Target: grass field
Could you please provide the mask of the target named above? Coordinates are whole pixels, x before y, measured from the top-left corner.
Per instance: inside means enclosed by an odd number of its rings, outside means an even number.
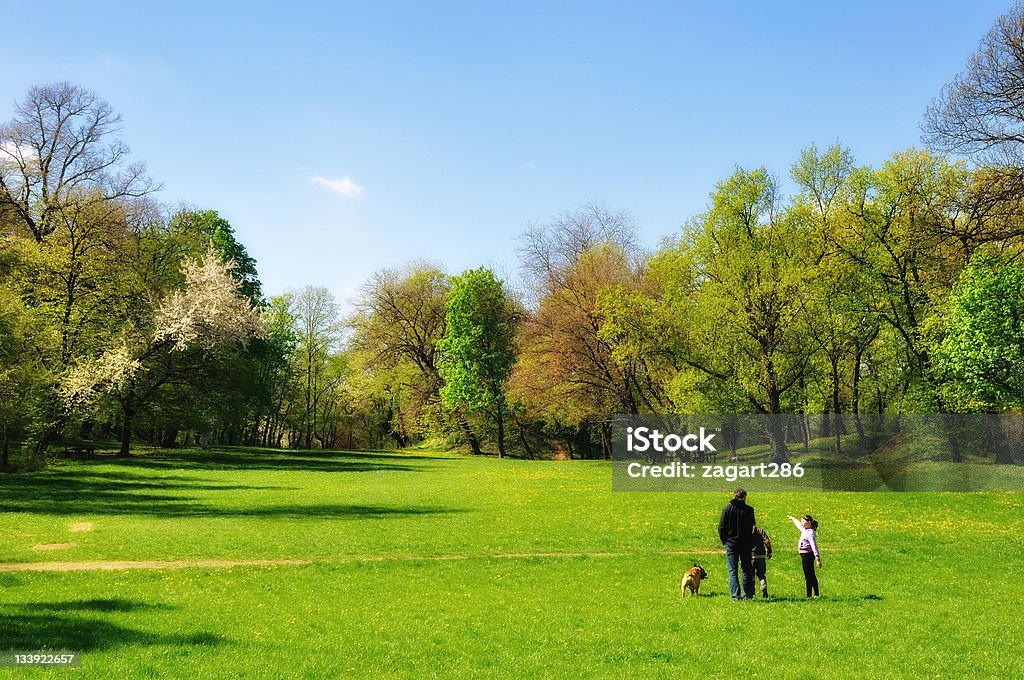
[[[80,677],[279,677],[390,676],[717,677],[1024,677],[1019,609],[1024,510],[1018,493],[758,493],[748,499],[775,543],[776,557],[768,564],[772,600],[735,603],[728,597],[724,559],[714,530],[732,484],[717,493],[612,493],[610,463],[501,461],[434,454],[230,450],[167,454],[164,459],[62,462],[42,472],[0,476],[0,649],[81,651]],[[785,516],[810,512],[820,519],[822,599],[806,602],[795,548],[797,533]],[[679,601],[679,577],[697,560],[710,572],[700,597]],[[52,674],[52,670],[0,669],[12,678]]]

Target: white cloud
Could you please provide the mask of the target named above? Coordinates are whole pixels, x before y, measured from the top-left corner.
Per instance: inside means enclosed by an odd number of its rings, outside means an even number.
[[[17,168],[23,163],[31,167],[33,163],[34,154],[29,147],[20,145],[11,141],[0,143],[0,166],[4,166],[12,168]]]
[[[357,199],[362,198],[365,192],[365,188],[346,176],[338,179],[330,179],[319,176],[315,176],[310,179],[315,183],[331,191],[347,197]]]
[[[537,164],[532,161],[528,161],[520,164],[520,170],[532,171],[537,169]]]

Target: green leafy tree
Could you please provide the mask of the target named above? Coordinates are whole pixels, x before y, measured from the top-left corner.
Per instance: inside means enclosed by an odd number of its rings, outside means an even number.
[[[368,399],[384,404],[390,426],[389,434],[399,446],[408,446],[413,438],[442,430],[446,417],[440,404],[440,391],[443,381],[438,371],[437,343],[445,334],[445,304],[450,285],[449,277],[437,266],[429,262],[415,261],[397,269],[386,269],[375,272],[361,288],[355,311],[348,322],[353,331],[351,344],[369,379],[361,381],[360,390]],[[479,453],[479,442],[469,423],[458,415],[457,424],[475,453]]]
[[[121,422],[121,455],[128,456],[134,419],[143,406],[153,403],[165,385],[191,379],[224,348],[263,334],[259,314],[248,299],[240,294],[238,282],[230,274],[230,264],[221,263],[212,249],[200,260],[187,260],[182,266],[184,285],[179,289],[168,292],[140,324],[126,327],[117,339],[99,356],[79,359],[61,379],[60,394],[68,410],[86,410],[100,403],[105,395],[120,404]]]
[[[314,439],[323,447],[327,445],[320,436],[322,432],[321,425],[322,408],[334,385],[334,379],[331,368],[331,358],[337,349],[341,339],[341,327],[339,319],[339,308],[332,294],[326,288],[309,286],[294,296],[292,313],[296,320],[297,349],[294,357],[300,384],[300,407],[298,411],[300,433],[306,449],[312,448]]]
[[[936,369],[945,401],[958,412],[980,412],[989,414],[989,439],[995,451],[997,463],[1010,464],[1014,461],[998,413],[1021,408],[1024,404],[1024,265],[1000,255],[978,254],[961,274],[946,304],[944,317],[945,335],[935,351]]]
[[[944,317],[945,335],[937,349],[936,356],[940,374],[944,377],[943,389],[949,403],[958,410],[972,412],[1000,411],[1024,407],[1024,265],[1018,261],[1010,262],[997,256],[978,255],[960,276],[946,305]]]
[[[482,267],[453,277],[446,309],[447,334],[438,344],[441,359],[437,367],[445,383],[440,392],[443,403],[450,409],[466,408],[471,412],[480,411],[488,415],[496,425],[499,457],[505,456],[505,423],[508,411],[505,388],[515,360],[514,343],[519,313],[516,305],[508,295],[502,281],[495,279],[492,270]]]
[[[682,270],[693,276],[683,351],[688,365],[718,380],[736,382],[750,409],[771,416],[783,413],[783,397],[799,383],[813,349],[801,319],[815,264],[808,251],[809,236],[795,219],[779,210],[776,184],[764,169],[749,171],[738,169],[729,179],[717,185],[711,209],[676,248],[682,248],[690,264]],[[788,458],[785,436],[779,418],[769,418],[772,459],[781,462]]]
[[[30,325],[30,318],[17,295],[0,284],[0,468],[7,467],[12,446],[25,439],[39,434],[30,430],[36,422],[34,418],[44,405],[45,388],[49,382],[49,375],[30,351],[29,337],[40,330]]]
[[[262,299],[262,291],[256,266],[256,260],[250,255],[245,247],[236,237],[234,229],[229,222],[213,210],[184,209],[174,213],[168,226],[171,231],[190,237],[192,244],[187,255],[195,257],[201,255],[210,243],[222,260],[233,262],[232,275],[241,283],[241,291],[255,304],[260,304]]]
[[[864,427],[860,417],[861,388],[864,356],[878,336],[880,322],[875,297],[863,293],[871,288],[864,279],[863,271],[845,258],[835,257],[835,237],[844,219],[848,217],[850,177],[854,170],[852,153],[837,143],[820,154],[814,145],[803,150],[791,173],[799,188],[791,209],[791,219],[797,220],[808,234],[810,257],[816,264],[816,273],[805,299],[803,316],[808,333],[818,347],[804,382],[801,409],[806,413],[815,385],[808,387],[816,370],[827,376],[828,387],[822,391],[820,401],[824,406],[823,435],[834,434],[836,454],[841,452],[840,435],[846,433],[842,416],[848,404],[861,445],[865,443]],[[803,427],[805,445],[810,438],[809,425],[805,417]],[[848,394],[844,377],[848,372],[850,376]]]
[[[285,295],[272,297],[262,310],[265,333],[263,339],[256,339],[253,344],[257,370],[257,380],[261,390],[255,414],[259,442],[264,446],[281,446],[285,434],[290,410],[294,404],[294,396],[297,392],[297,371],[294,359],[298,347],[297,322],[292,309],[292,295]]]

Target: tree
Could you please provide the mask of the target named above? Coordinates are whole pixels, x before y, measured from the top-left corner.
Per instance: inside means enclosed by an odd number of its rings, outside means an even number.
[[[438,266],[425,262],[414,262],[399,270],[386,269],[376,272],[361,289],[356,304],[356,313],[349,322],[354,332],[353,344],[369,353],[369,364],[377,366],[392,366],[403,359],[415,365],[425,382],[435,393],[440,387],[437,365],[436,343],[445,335],[446,297],[450,288],[449,278]]]
[[[924,142],[933,148],[947,152],[962,153],[980,160],[1002,164],[1019,165],[1024,158],[1024,89],[1020,86],[1024,76],[1024,4],[1018,3],[1007,13],[998,17],[969,60],[965,69],[947,84],[927,108],[923,125]]]
[[[447,412],[441,403],[440,391],[444,383],[438,369],[438,343],[446,334],[446,303],[452,280],[437,266],[429,262],[417,261],[398,269],[387,269],[376,272],[361,289],[354,314],[349,322],[353,330],[352,345],[371,378],[362,384],[364,390],[377,391],[373,398],[389,412],[390,434],[400,446],[408,445],[411,434],[424,434],[442,427],[450,417],[475,455],[481,452],[479,438],[461,411]]]
[[[599,305],[602,294],[619,285],[630,291],[640,279],[641,257],[635,221],[627,212],[616,212],[599,205],[586,205],[556,217],[547,224],[530,227],[521,238],[519,253],[526,280],[530,282],[529,297],[534,308],[523,324],[519,360],[511,379],[512,391],[530,412],[558,430],[569,427],[576,431],[585,456],[589,456],[592,426],[599,425],[604,456],[611,456],[610,415],[617,412],[636,413],[640,409],[636,381],[630,369],[634,364],[626,357],[613,357],[614,337],[601,334],[606,319]]]
[[[281,446],[297,383],[298,372],[294,358],[298,347],[297,321],[293,312],[292,295],[287,295],[272,297],[262,311],[265,334],[264,338],[256,343],[257,380],[265,391],[265,401],[255,414],[260,443],[264,446]]]
[[[599,246],[609,245],[623,252],[628,258],[639,256],[637,227],[635,219],[626,211],[613,211],[602,205],[590,203],[556,216],[551,222],[541,225],[531,225],[521,237],[518,252],[523,270],[532,283],[531,290],[536,301],[544,295],[566,288],[567,277],[571,277],[581,258],[585,253]]]
[[[443,403],[453,410],[463,407],[486,413],[496,424],[499,457],[505,456],[505,423],[508,407],[504,389],[515,360],[513,345],[519,316],[516,306],[506,293],[502,281],[496,279],[489,269],[481,267],[453,278],[446,309],[447,333],[438,345],[441,359],[438,366],[439,372],[445,383],[440,392]]]
[[[90,204],[141,198],[156,189],[142,163],[124,164],[129,148],[117,136],[122,118],[107,103],[89,90],[64,82],[31,87],[22,101],[16,104],[14,118],[0,126],[0,214],[7,213],[39,242],[73,216],[64,213],[68,209],[81,210],[83,202]]]
[[[944,317],[945,334],[936,351],[936,361],[944,378],[943,385],[947,400],[959,410],[970,412],[1000,411],[1024,407],[1024,264],[997,256],[979,255],[960,276],[947,302]]]
[[[711,208],[676,247],[689,265],[681,270],[693,277],[691,284],[674,286],[678,291],[694,291],[688,300],[687,328],[681,333],[683,360],[687,365],[721,381],[737,381],[749,409],[768,416],[772,461],[780,462],[789,459],[779,413],[783,413],[783,397],[800,382],[813,349],[802,321],[809,285],[815,274],[815,264],[808,250],[809,236],[794,218],[779,211],[776,183],[763,168],[752,171],[738,169],[730,178],[716,185]]]
[[[301,382],[302,405],[301,422],[301,432],[306,448],[312,448],[314,436],[319,439],[319,421],[321,403],[332,384],[329,371],[330,359],[340,340],[339,308],[332,295],[327,288],[308,286],[293,297],[297,344],[296,359]],[[326,444],[320,439],[321,447]]]
[[[813,251],[810,256],[816,264],[816,276],[810,283],[804,315],[807,330],[818,346],[817,358],[825,360],[831,391],[824,396],[824,435],[830,430],[834,436],[836,453],[841,453],[840,435],[846,433],[843,421],[843,373],[849,363],[851,374],[849,402],[860,443],[864,445],[865,435],[860,416],[860,394],[864,356],[879,334],[879,322],[875,297],[862,294],[871,287],[864,279],[863,271],[845,258],[836,257],[836,236],[844,219],[849,217],[850,177],[854,170],[853,158],[848,149],[836,144],[820,154],[813,145],[802,151],[799,161],[792,167],[792,177],[801,189],[792,206],[793,218],[806,225]],[[804,418],[804,443],[810,438],[809,425]],[[806,384],[802,411],[806,412]],[[832,423],[826,416],[832,413]]]
[[[32,434],[26,431],[33,425],[33,416],[43,404],[44,387],[49,383],[48,374],[29,350],[31,344],[27,339],[41,329],[30,325],[29,316],[17,296],[0,284],[0,468],[7,467],[12,443]],[[4,268],[0,262],[0,272]]]
[[[232,274],[241,284],[241,291],[255,304],[261,304],[262,292],[255,260],[248,252],[244,245],[237,240],[234,229],[229,222],[213,210],[181,209],[173,215],[168,226],[171,231],[191,236],[197,250],[190,255],[199,256],[211,244],[222,260],[233,262]]]
[[[230,275],[230,263],[223,263],[211,249],[201,260],[188,260],[181,266],[185,286],[166,295],[155,309],[145,326],[126,327],[118,341],[96,358],[82,358],[64,376],[60,389],[62,397],[69,410],[93,407],[101,395],[109,395],[119,403],[121,414],[121,455],[128,456],[131,440],[133,419],[141,407],[152,402],[164,385],[194,378],[206,362],[224,348],[260,335],[263,331],[258,313],[247,298],[240,294],[238,282]]]
[[[945,335],[935,351],[936,370],[941,380],[941,388],[945,401],[958,411],[988,413],[989,439],[995,450],[997,463],[1010,464],[1014,461],[998,413],[1020,409],[1024,404],[1024,264],[996,254],[979,254],[961,274],[947,302],[944,317]]]

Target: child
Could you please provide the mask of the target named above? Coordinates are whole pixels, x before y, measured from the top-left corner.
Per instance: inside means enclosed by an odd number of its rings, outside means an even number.
[[[814,565],[815,560],[819,569],[823,566],[816,540],[816,531],[818,524],[811,515],[805,515],[799,520],[791,515],[789,518],[801,532],[798,548],[798,552],[801,557],[806,584],[806,594],[808,598],[812,597],[812,591],[815,597],[819,596],[819,587]]]
[[[755,524],[753,531],[753,543],[752,560],[754,567],[755,576],[759,581],[762,597],[767,599],[768,593],[766,579],[766,560],[771,558],[772,554],[772,548],[769,536],[766,531],[759,527]]]

